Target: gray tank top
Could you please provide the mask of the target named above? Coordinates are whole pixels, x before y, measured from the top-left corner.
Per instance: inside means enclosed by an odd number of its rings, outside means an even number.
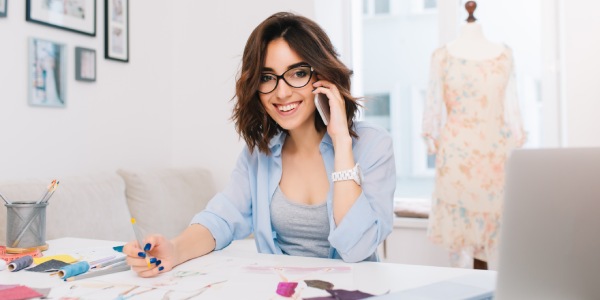
[[[315,205],[308,205],[292,202],[283,193],[278,186],[272,199],[270,206],[271,221],[276,234],[276,240],[284,254],[299,256],[305,256],[327,258],[329,257],[330,244],[328,240],[329,230],[329,221],[326,203]]]

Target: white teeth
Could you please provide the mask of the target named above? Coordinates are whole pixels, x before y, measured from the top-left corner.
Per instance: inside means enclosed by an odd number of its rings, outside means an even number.
[[[282,106],[278,106],[278,109],[281,111],[286,112],[296,108],[299,105],[296,103],[292,104]]]

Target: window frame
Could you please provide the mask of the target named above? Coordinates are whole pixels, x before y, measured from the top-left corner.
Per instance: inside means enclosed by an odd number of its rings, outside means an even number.
[[[564,99],[561,94],[563,84],[561,71],[560,30],[560,0],[541,1],[541,40],[542,58],[540,81],[540,104],[543,108],[540,116],[543,130],[540,137],[540,147],[559,147],[565,145],[566,119]],[[381,15],[373,14],[365,16],[363,12],[363,0],[342,1],[336,4],[324,4],[315,0],[315,8],[317,16],[321,16],[323,20],[316,19],[321,24],[325,24],[324,28],[328,32],[342,33],[332,37],[335,46],[340,52],[342,61],[348,65],[354,72],[352,86],[352,93],[360,97],[364,96],[363,77],[362,47],[363,39],[362,18],[383,18],[393,16],[395,11],[394,4],[390,1],[390,14]],[[464,1],[437,0],[438,37],[439,45],[443,45],[455,39],[458,35],[461,26],[464,22]],[[414,178],[423,178],[434,176],[435,172],[423,165],[412,166]],[[417,152],[425,148],[424,142],[422,145],[395,145],[395,155],[406,151]],[[401,126],[400,122],[391,114],[391,132],[394,142],[398,140],[396,126]],[[400,109],[395,103],[396,93],[393,89],[390,93],[390,110]],[[339,13],[332,23],[332,7]],[[411,156],[415,159],[427,156],[425,149],[419,157]],[[364,119],[364,113],[359,113],[357,119]],[[422,0],[405,0],[414,3],[422,2]],[[370,4],[373,0],[365,0]],[[426,13],[435,13],[430,10]]]

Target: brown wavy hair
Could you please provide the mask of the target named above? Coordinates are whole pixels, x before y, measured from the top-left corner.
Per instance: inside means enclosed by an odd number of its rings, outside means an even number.
[[[272,41],[279,38],[283,38],[291,48],[323,78],[328,80],[335,84],[345,101],[346,112],[350,135],[354,137],[359,137],[353,129],[353,120],[360,104],[350,93],[352,71],[342,63],[328,36],[318,24],[308,18],[288,12],[279,12],[270,16],[255,28],[248,39],[243,53],[242,66],[236,82],[236,94],[232,100],[237,98],[231,118],[235,123],[237,132],[245,141],[251,153],[257,146],[260,152],[270,155],[269,140],[280,131],[285,131],[268,114],[263,107],[258,94],[259,79],[264,65],[267,45]],[[319,115],[315,113],[315,126],[318,131],[327,130]]]

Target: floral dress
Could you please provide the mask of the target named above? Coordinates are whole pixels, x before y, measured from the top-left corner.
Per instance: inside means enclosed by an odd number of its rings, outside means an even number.
[[[430,153],[436,153],[436,174],[428,232],[428,236],[434,243],[444,245],[451,253],[452,266],[468,267],[474,258],[487,261],[495,259],[499,234],[500,220],[503,204],[505,163],[510,152],[524,143],[525,137],[517,101],[512,52],[507,45],[499,56],[483,60],[470,60],[451,56],[445,46],[437,49],[432,55],[430,79],[423,119],[423,133]]]

